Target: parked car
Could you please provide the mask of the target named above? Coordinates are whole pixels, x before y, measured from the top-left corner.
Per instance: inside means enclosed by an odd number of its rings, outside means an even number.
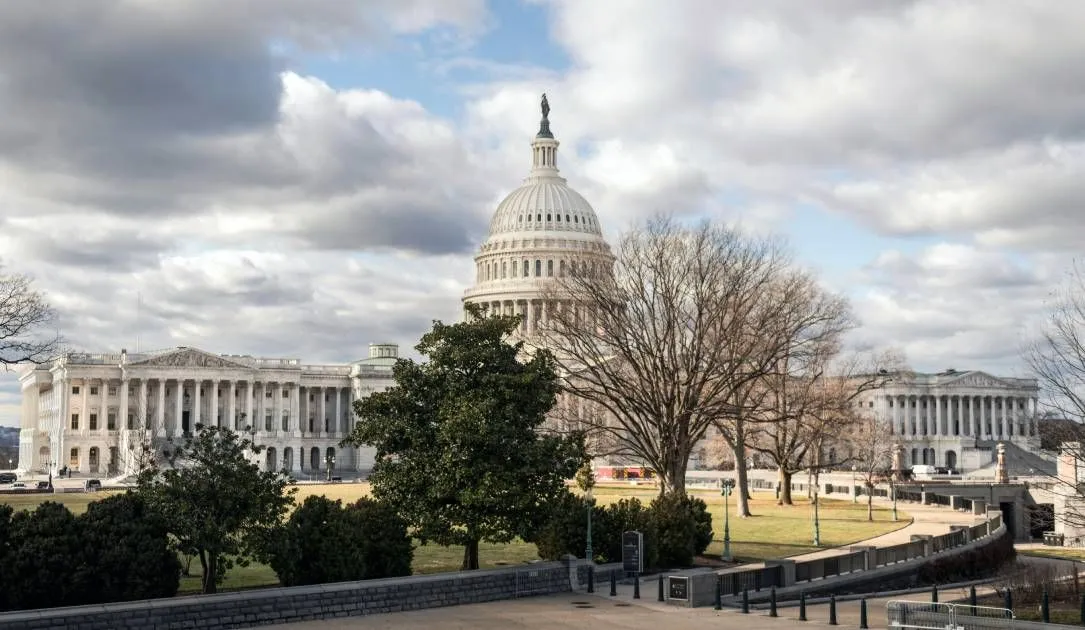
[[[15,489],[24,489],[26,488],[26,484],[22,482],[17,482],[13,484],[12,483],[12,488]]]
[[[50,487],[50,482],[46,481],[38,481],[36,484],[36,489],[41,490],[48,490]]]
[[[13,483],[17,481],[17,477],[16,473],[12,472],[4,472],[0,474],[0,484],[9,484]]]
[[[98,479],[87,479],[84,484],[84,492],[94,492],[102,490],[102,482]]]

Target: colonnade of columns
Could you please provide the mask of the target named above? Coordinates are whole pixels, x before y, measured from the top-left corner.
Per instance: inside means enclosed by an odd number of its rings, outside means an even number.
[[[554,314],[574,307],[572,302],[560,300],[519,299],[512,300],[477,302],[491,315],[521,315],[523,319],[520,331],[528,334],[536,332],[541,328],[545,327],[548,320]],[[593,314],[582,308],[583,313],[577,314],[586,322],[594,319]]]
[[[1038,435],[1036,422],[1038,399],[1030,397],[986,395],[888,395],[886,401],[893,433],[903,436],[968,436],[986,440],[1016,437],[1034,437]]]
[[[348,435],[353,426],[351,419],[352,389],[346,385],[318,386],[287,382],[244,379],[131,377],[122,379],[96,378],[71,378],[58,383],[57,421],[52,425],[60,429],[62,451],[54,456],[54,467],[88,468],[96,470],[102,448],[109,448],[110,462],[117,457],[116,450],[125,431],[147,431],[155,438],[181,438],[194,432],[197,425],[222,426],[238,432],[255,433],[256,438],[277,439],[288,437],[342,439]],[[308,448],[298,447],[293,461],[296,470],[307,468]],[[79,449],[92,442],[103,444]]]

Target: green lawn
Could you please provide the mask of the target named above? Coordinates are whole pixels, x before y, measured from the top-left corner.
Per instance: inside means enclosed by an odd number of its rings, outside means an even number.
[[[734,516],[735,502],[732,496],[730,527],[733,555],[743,562],[791,556],[816,550],[812,543],[813,531],[813,508],[805,497],[795,497],[795,506],[776,506],[772,493],[755,492],[751,504],[752,517],[742,519]],[[898,522],[891,521],[891,510],[876,506],[874,523],[866,521],[866,504],[822,499],[820,507],[820,530],[822,547],[841,546],[870,538],[906,526],[911,518],[901,510]],[[416,547],[413,568],[416,574],[457,571],[462,563],[463,547],[442,547],[432,544]],[[487,568],[519,564],[539,559],[534,545],[517,541],[506,545],[480,545],[480,567]],[[45,500],[57,500],[68,506],[73,512],[82,513],[91,501],[103,498],[107,494],[62,493],[51,495],[0,495],[0,501],[19,509],[32,509]],[[223,588],[229,590],[277,585],[277,578],[270,568],[260,563],[234,569],[227,575]],[[350,502],[369,494],[369,484],[342,483],[338,484],[298,486],[297,501],[314,494]],[[646,504],[659,493],[655,488],[623,485],[602,485],[596,488],[594,495],[599,503],[608,504],[623,498],[636,497]],[[713,517],[715,540],[706,553],[717,557],[721,554],[724,521],[722,497],[716,492],[691,490],[691,494],[705,500]],[[197,559],[191,565],[191,576],[182,579],[181,592],[198,592],[200,587],[200,567]]]

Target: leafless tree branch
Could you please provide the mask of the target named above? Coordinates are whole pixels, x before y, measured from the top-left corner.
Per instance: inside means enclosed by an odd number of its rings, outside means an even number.
[[[0,269],[0,366],[9,368],[24,363],[40,364],[53,358],[60,352],[62,340],[58,334],[51,335],[43,329],[55,320],[55,313],[41,293],[33,289],[31,278],[21,274],[5,274]]]

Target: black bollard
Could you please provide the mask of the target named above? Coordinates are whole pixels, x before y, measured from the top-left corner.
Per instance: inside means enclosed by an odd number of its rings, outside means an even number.
[[[640,584],[639,573],[634,573],[634,588],[633,599],[640,599]]]
[[[931,593],[931,603],[939,603],[939,598],[938,589],[937,585],[933,585]]]
[[[776,587],[772,586],[770,593],[770,604],[769,617],[777,617],[777,604]]]
[[[749,614],[749,602],[748,589],[744,589],[742,599],[742,610],[741,608],[743,614]]]
[[[1042,622],[1046,624],[1051,622],[1050,621],[1049,596],[1046,588],[1042,591],[1041,610]]]
[[[828,624],[833,626],[837,625],[837,618],[836,601],[835,594],[830,595],[829,610],[829,619]]]
[[[805,592],[800,592],[799,607],[799,621],[807,621],[806,608],[806,597]]]
[[[977,603],[977,593],[974,585],[970,587],[969,596],[969,600],[971,607],[971,614],[976,617],[977,609],[976,611]]]
[[[868,630],[868,617],[867,602],[865,598],[860,599],[860,617],[859,626],[860,630]]]
[[[714,609],[718,611],[722,609],[722,576],[718,576],[715,585],[715,590]]]
[[[664,602],[664,579],[662,574],[660,574],[658,580],[658,587],[657,602]]]
[[[589,565],[588,569],[587,582],[587,593],[594,593],[594,565]]]
[[[1013,618],[1012,617],[1013,609],[1013,600],[1012,591],[1007,588],[1004,594],[1004,607],[1009,613],[1009,617]]]
[[[610,573],[610,591],[609,595],[613,597],[617,595],[616,590],[616,572],[612,570]]]

